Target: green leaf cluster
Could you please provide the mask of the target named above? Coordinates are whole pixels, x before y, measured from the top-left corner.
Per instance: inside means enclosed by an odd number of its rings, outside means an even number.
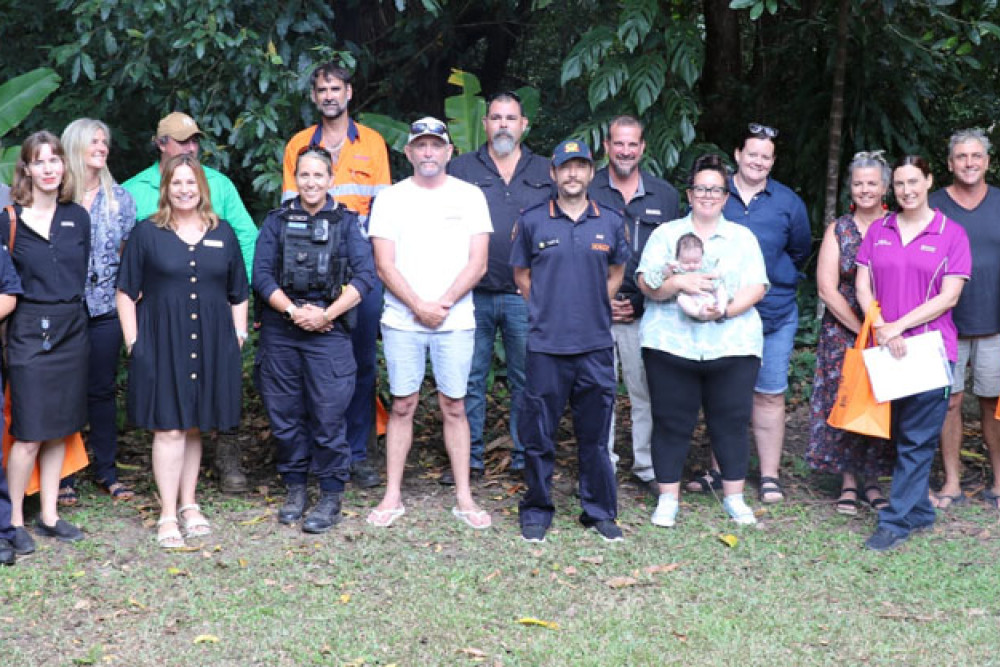
[[[38,68],[0,84],[0,139],[17,126],[49,95],[59,87],[60,78],[53,70],[46,68]],[[13,171],[21,146],[9,146],[5,148],[0,146],[0,182],[11,184]]]

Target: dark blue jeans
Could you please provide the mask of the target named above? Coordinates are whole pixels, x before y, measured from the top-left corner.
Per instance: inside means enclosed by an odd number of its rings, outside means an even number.
[[[353,352],[357,368],[357,372],[354,390],[351,400],[346,412],[346,432],[351,454],[351,463],[367,461],[369,440],[375,424],[375,398],[377,375],[376,355],[377,349],[377,338],[383,303],[383,287],[381,282],[376,279],[374,288],[357,306],[358,321],[351,333]]]
[[[108,314],[90,318],[88,324],[88,333],[90,341],[90,353],[88,371],[88,410],[89,436],[87,442],[92,455],[91,468],[94,480],[107,487],[118,481],[116,463],[118,442],[117,421],[116,387],[115,383],[123,338],[117,311]],[[70,476],[62,481],[62,486],[75,486],[75,476]]]
[[[524,468],[524,449],[518,434],[519,398],[524,387],[526,342],[529,328],[527,304],[521,295],[476,290],[473,294],[476,324],[475,344],[465,400],[465,407],[470,429],[470,468],[482,470],[484,466],[484,443],[483,434],[486,416],[486,391],[492,363],[497,329],[501,331],[506,359],[508,386],[510,393],[510,418],[509,427],[514,446],[510,469],[518,470]]]
[[[6,470],[0,466],[0,539],[12,540],[14,536],[14,530],[11,524],[11,515],[12,509],[9,494],[6,476]],[[2,411],[0,411],[0,432],[4,431],[4,421]]]
[[[894,469],[888,507],[878,513],[878,526],[900,536],[907,536],[915,528],[931,525],[935,520],[935,511],[929,499],[929,478],[949,400],[947,387],[892,401],[892,436],[898,453]]]

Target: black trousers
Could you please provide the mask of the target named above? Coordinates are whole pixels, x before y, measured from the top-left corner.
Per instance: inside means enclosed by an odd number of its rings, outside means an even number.
[[[706,361],[695,361],[650,348],[643,348],[642,353],[650,394],[653,425],[651,441],[652,462],[656,479],[659,483],[675,483],[680,481],[700,407],[703,411],[713,451],[719,463],[724,481],[741,481],[747,476],[749,454],[748,427],[751,419],[753,403],[753,390],[761,360],[754,356],[735,356]]]

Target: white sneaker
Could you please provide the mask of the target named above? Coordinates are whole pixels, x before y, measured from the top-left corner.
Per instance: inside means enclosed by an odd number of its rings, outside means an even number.
[[[657,508],[651,516],[651,524],[662,527],[671,527],[675,526],[679,505],[678,499],[674,496],[667,493],[659,494]]]
[[[755,525],[757,522],[752,509],[745,503],[743,493],[726,496],[723,501],[724,507],[732,519],[739,525]]]

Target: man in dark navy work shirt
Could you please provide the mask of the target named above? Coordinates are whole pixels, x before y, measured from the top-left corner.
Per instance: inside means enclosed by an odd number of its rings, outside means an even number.
[[[527,305],[518,292],[510,265],[511,233],[518,215],[524,210],[549,199],[552,191],[548,160],[534,153],[520,141],[530,122],[524,115],[520,98],[514,92],[501,92],[490,98],[482,124],[489,140],[476,151],[461,155],[449,163],[448,171],[451,175],[478,186],[486,197],[494,230],[490,238],[487,273],[473,291],[476,322],[475,345],[465,404],[471,434],[470,479],[482,478],[484,470],[484,425],[486,418],[487,381],[491,368],[497,329],[502,332],[511,409],[509,425],[513,446],[509,469],[517,472],[524,469],[523,447],[517,433],[519,397],[524,385],[524,361],[528,329]],[[442,474],[439,481],[444,484],[455,484],[450,469]]]
[[[525,480],[528,487],[521,501],[519,515],[523,540],[543,542],[554,513],[550,487],[554,464],[556,431],[568,399],[571,407],[578,449],[581,522],[611,542],[623,539],[616,521],[617,507],[614,473],[606,448],[616,389],[611,328],[611,299],[619,290],[630,250],[621,215],[589,199],[586,191],[595,173],[590,149],[583,141],[566,140],[555,149],[550,172],[557,189],[557,197],[523,212],[515,228],[511,258],[515,282],[528,302],[529,326],[526,360],[526,378],[518,431],[525,448]]]
[[[642,123],[632,116],[624,115],[612,119],[603,145],[610,165],[598,171],[589,188],[590,198],[621,213],[629,231],[632,255],[626,269],[622,285],[612,302],[612,331],[624,381],[628,390],[631,407],[633,465],[632,473],[655,498],[660,495],[653,473],[650,446],[652,422],[649,394],[639,341],[639,326],[644,308],[644,297],[637,288],[634,275],[646,241],[657,226],[678,218],[678,194],[675,188],[665,181],[640,168],[645,146]],[[618,458],[614,451],[615,432],[613,412],[608,447],[613,467]]]

